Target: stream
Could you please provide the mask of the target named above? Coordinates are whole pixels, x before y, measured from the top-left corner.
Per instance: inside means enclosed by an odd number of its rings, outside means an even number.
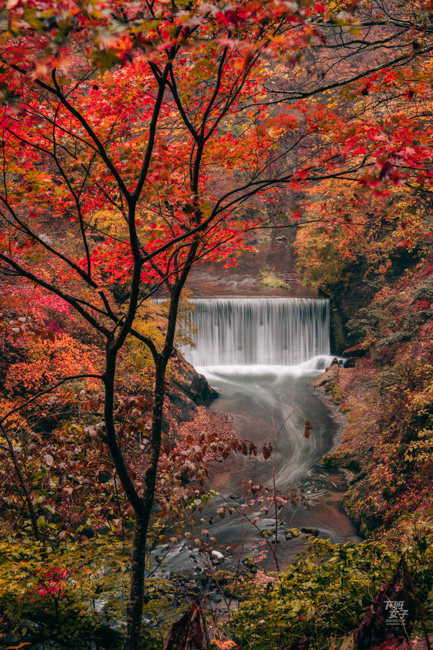
[[[274,448],[276,439],[278,447],[275,466],[276,488],[283,490],[294,488],[305,497],[308,507],[301,502],[295,507],[289,502],[278,513],[278,560],[281,568],[286,567],[307,542],[305,534],[286,540],[285,530],[303,527],[317,529],[320,537],[339,543],[360,541],[353,524],[343,511],[342,501],[346,487],[345,477],[341,471],[319,464],[323,455],[330,451],[339,434],[338,426],[329,409],[309,386],[309,382],[331,364],[330,342],[329,301],[311,297],[283,297],[279,291],[278,296],[272,295],[253,298],[248,296],[200,298],[191,300],[195,308],[190,315],[193,325],[199,328],[193,336],[196,346],[184,349],[185,356],[221,395],[209,408],[233,417],[237,437],[250,440],[260,449],[257,457],[232,454],[223,464],[210,463],[210,479],[206,487],[218,491],[229,505],[242,505],[244,501],[242,481],[251,477],[254,482],[271,485],[273,469],[263,460],[261,449],[269,440]],[[195,518],[198,530],[205,528],[225,547],[236,542],[239,548],[227,552],[223,548],[218,568],[234,570],[245,555],[255,558],[266,546],[260,532],[276,527],[272,510],[265,516],[261,516],[256,528],[236,514],[222,518],[216,512],[222,501],[217,497],[211,506]],[[159,576],[166,577],[172,572],[198,576],[205,569],[203,559],[194,543],[184,542],[170,550],[158,572]],[[270,552],[259,566],[267,570],[276,570],[274,558]],[[308,440],[304,434],[305,419],[311,423],[312,429]],[[254,282],[254,278],[239,279],[241,284]],[[253,507],[250,518],[261,513]]]

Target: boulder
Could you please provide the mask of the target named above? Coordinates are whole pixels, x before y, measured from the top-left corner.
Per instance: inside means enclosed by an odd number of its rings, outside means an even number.
[[[204,376],[196,372],[195,368],[178,354],[176,354],[171,361],[171,366],[170,383],[188,397],[197,405],[205,405],[220,395],[219,393],[211,387]]]
[[[302,529],[301,527],[301,532],[307,535],[312,535],[316,537],[319,535],[319,531],[318,529],[310,528],[303,527]]]
[[[311,384],[317,388],[326,386],[337,379],[340,368],[338,361],[336,364],[332,364],[327,368],[324,373],[312,380]]]
[[[194,401],[187,396],[183,391],[174,389],[173,387],[169,387],[167,391],[167,395],[171,403],[175,410],[175,418],[180,422],[191,422],[197,414],[197,406]]]
[[[213,565],[219,564],[224,558],[223,554],[218,551],[214,550],[212,551],[211,552],[211,560]]]
[[[354,368],[357,359],[353,358],[348,358],[344,363],[342,367],[345,368]]]
[[[167,395],[172,405],[177,410],[177,419],[181,422],[192,421],[197,413],[197,406],[208,405],[211,401],[219,396],[218,392],[210,386],[205,377],[197,372],[193,366],[183,359],[181,355],[177,353],[172,357],[170,365],[171,369],[169,380],[169,386],[167,390]]]

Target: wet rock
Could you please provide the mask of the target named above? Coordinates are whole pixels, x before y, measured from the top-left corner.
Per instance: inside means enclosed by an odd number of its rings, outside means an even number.
[[[353,368],[355,367],[356,359],[352,358],[350,358],[346,360],[343,365],[343,368]]]
[[[305,534],[312,535],[316,537],[319,535],[319,530],[317,529],[303,527],[302,529],[301,527],[301,532]]]
[[[350,453],[345,450],[338,450],[330,454],[326,454],[322,457],[321,462],[321,466],[326,467],[334,467],[343,468],[347,469],[356,473],[360,472],[360,465],[358,460],[350,457]]]
[[[367,471],[362,471],[354,475],[348,482],[348,484],[349,486],[353,485],[367,476]]]
[[[337,359],[337,363],[332,364],[318,377],[312,380],[311,385],[316,388],[322,389],[335,404],[340,404],[343,400],[344,397],[339,384],[339,380],[340,366]]]
[[[172,371],[170,377],[170,382],[190,398],[197,405],[204,405],[213,399],[219,396],[219,393],[209,385],[204,375],[197,373],[194,367],[177,354],[171,364]]]
[[[337,380],[340,367],[338,363],[332,365],[327,368],[324,373],[312,380],[311,384],[317,388],[321,387],[325,387],[330,384]]]
[[[285,532],[286,536],[286,540],[288,540],[292,538],[296,538],[300,536],[301,534],[301,533],[298,529],[294,528],[295,529],[287,529]]]
[[[171,360],[171,370],[169,386],[167,393],[169,399],[176,412],[177,419],[181,422],[192,421],[197,413],[197,406],[201,406],[209,404],[212,400],[218,397],[219,393],[209,385],[205,377],[196,372],[193,366],[184,360],[180,354],[176,353]]]
[[[211,553],[212,558],[211,559],[212,562],[215,566],[215,564],[219,564],[224,558],[224,555],[218,551],[213,550]]]
[[[167,391],[167,395],[175,411],[174,415],[179,422],[189,422],[193,420],[197,414],[197,406],[192,399],[189,398],[185,393],[175,390],[170,387]]]

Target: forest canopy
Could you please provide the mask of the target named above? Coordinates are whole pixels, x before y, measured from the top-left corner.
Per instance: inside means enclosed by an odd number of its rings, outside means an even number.
[[[306,282],[324,291],[360,272],[372,283],[386,277],[401,252],[419,260],[430,255],[432,159],[431,76],[433,41],[431,0],[384,2],[377,0],[331,2],[263,0],[243,2],[75,0],[9,0],[0,8],[0,332],[2,343],[0,390],[0,465],[3,568],[0,609],[6,641],[21,647],[46,643],[51,647],[148,647],[142,631],[143,608],[149,607],[149,552],[158,542],[178,543],[193,514],[210,500],[205,484],[209,462],[226,460],[231,453],[258,454],[255,446],[235,436],[229,417],[198,410],[193,421],[181,421],[169,400],[184,369],[180,351],[183,335],[177,324],[188,319],[187,279],[194,264],[215,261],[234,266],[241,252],[253,251],[252,238],[259,229],[294,229],[299,267]],[[194,542],[210,555],[219,545],[204,529]],[[276,508],[277,498],[299,500],[299,493],[268,497]],[[167,298],[163,304],[152,300],[158,294]]]

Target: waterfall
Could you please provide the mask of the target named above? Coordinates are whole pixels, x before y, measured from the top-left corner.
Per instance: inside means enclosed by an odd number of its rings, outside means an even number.
[[[192,325],[199,328],[197,333],[190,335],[197,347],[186,346],[183,351],[186,359],[195,366],[244,365],[295,365],[317,356],[330,354],[330,321],[328,300],[308,299],[195,299],[191,301],[195,309],[189,315]]]

